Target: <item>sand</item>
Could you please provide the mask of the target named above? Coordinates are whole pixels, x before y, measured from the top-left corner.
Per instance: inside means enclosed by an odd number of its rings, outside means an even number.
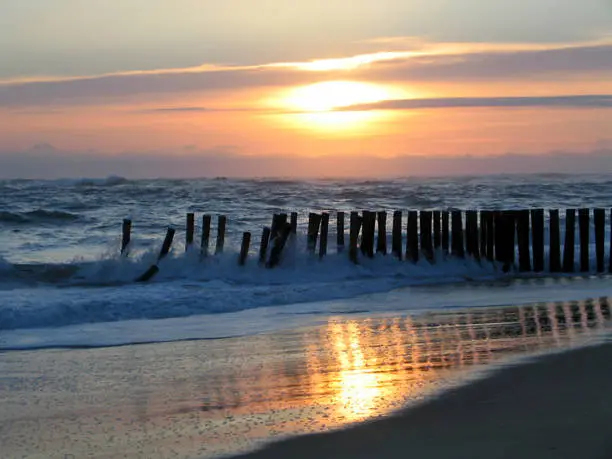
[[[590,347],[550,356],[524,365],[506,369],[478,382],[450,391],[422,405],[385,419],[363,424],[343,431],[299,437],[278,443],[257,452],[239,457],[243,459],[274,459],[278,458],[331,459],[388,459],[412,457],[422,459],[461,458],[482,459],[509,458],[558,459],[563,458],[604,459],[612,457],[612,344]]]

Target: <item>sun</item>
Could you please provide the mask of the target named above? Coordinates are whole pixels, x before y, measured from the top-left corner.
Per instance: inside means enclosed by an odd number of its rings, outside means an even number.
[[[378,102],[390,98],[389,91],[382,86],[369,83],[350,81],[327,81],[303,86],[290,90],[288,95],[284,99],[284,103],[288,108],[303,112],[324,112],[354,105],[364,104]]]

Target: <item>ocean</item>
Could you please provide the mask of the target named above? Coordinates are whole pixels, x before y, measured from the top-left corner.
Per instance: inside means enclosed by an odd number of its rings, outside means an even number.
[[[608,276],[576,277],[506,273],[492,263],[450,259],[432,265],[422,259],[417,265],[381,256],[352,265],[346,253],[335,253],[335,211],[369,210],[388,211],[389,224],[393,210],[452,209],[492,209],[610,207],[612,177],[604,175],[560,175],[552,174],[444,178],[409,178],[383,181],[258,179],[130,180],[126,178],[0,181],[0,350],[58,347],[89,347],[195,339],[216,339],[321,323],[331,316],[365,315],[511,304],[515,302],[560,301],[610,295],[612,289]],[[266,269],[257,265],[257,252],[262,228],[269,225],[274,212],[299,212],[298,233],[278,269]],[[213,232],[218,214],[228,216],[226,244],[223,254],[201,259],[198,250],[184,251],[185,213],[196,212],[196,242],[200,236],[201,214],[213,215]],[[306,221],[309,212],[331,211],[329,255],[322,261],[306,251]],[[133,281],[154,262],[168,225],[178,230],[171,254],[159,264],[160,272],[149,284],[138,284]],[[119,256],[122,219],[133,219],[133,232],[129,258]],[[237,266],[242,232],[254,233],[246,267]],[[561,211],[562,238],[565,212]],[[606,234],[606,255],[610,237]]]

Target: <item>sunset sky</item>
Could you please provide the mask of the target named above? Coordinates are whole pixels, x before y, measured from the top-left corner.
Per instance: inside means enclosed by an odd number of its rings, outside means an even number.
[[[465,156],[487,157],[495,172],[504,172],[504,159],[524,154],[527,171],[534,161],[543,169],[557,170],[557,156],[565,158],[564,164],[583,164],[583,154],[600,171],[602,156],[612,156],[612,0],[306,0],[1,0],[0,13],[0,177],[32,177],[111,174],[145,176],[267,175],[318,175],[317,168],[334,169],[334,175],[364,175],[380,157],[387,167],[372,173],[410,175],[411,163],[417,173],[454,173]]]

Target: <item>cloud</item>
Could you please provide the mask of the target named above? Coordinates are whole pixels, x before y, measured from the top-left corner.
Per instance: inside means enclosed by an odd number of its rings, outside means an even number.
[[[485,80],[534,77],[554,74],[565,76],[612,72],[612,44],[588,45],[543,49],[526,49],[509,51],[507,47],[483,52],[470,52],[439,54],[409,54],[398,52],[396,58],[376,60],[365,65],[340,69],[323,65],[323,71],[306,70],[313,63],[273,64],[247,67],[201,68],[165,70],[146,72],[137,72],[60,80],[14,82],[0,83],[0,107],[46,106],[53,105],[101,103],[126,99],[131,97],[181,93],[186,94],[246,88],[297,85],[333,79],[366,79],[374,81],[395,81],[399,82]]]
[[[0,179],[15,178],[46,178],[105,177],[111,175],[118,175],[130,178],[185,178],[225,176],[230,177],[283,177],[306,178],[344,177],[365,178],[380,178],[414,176],[444,176],[531,173],[612,173],[612,148],[596,148],[588,152],[551,152],[544,154],[523,154],[511,153],[493,156],[464,155],[458,156],[408,155],[391,158],[383,158],[372,155],[353,157],[348,162],[346,156],[332,155],[313,158],[287,154],[275,156],[247,156],[239,154],[234,148],[217,147],[205,150],[186,149],[179,154],[166,152],[136,152],[113,155],[97,152],[69,152],[57,150],[46,144],[29,150],[17,152],[0,152]]]
[[[372,110],[409,110],[443,108],[474,108],[517,107],[568,108],[612,108],[612,95],[566,95],[562,96],[536,97],[492,97],[470,98],[440,98],[390,100],[366,104],[354,105],[342,108],[343,111]]]

